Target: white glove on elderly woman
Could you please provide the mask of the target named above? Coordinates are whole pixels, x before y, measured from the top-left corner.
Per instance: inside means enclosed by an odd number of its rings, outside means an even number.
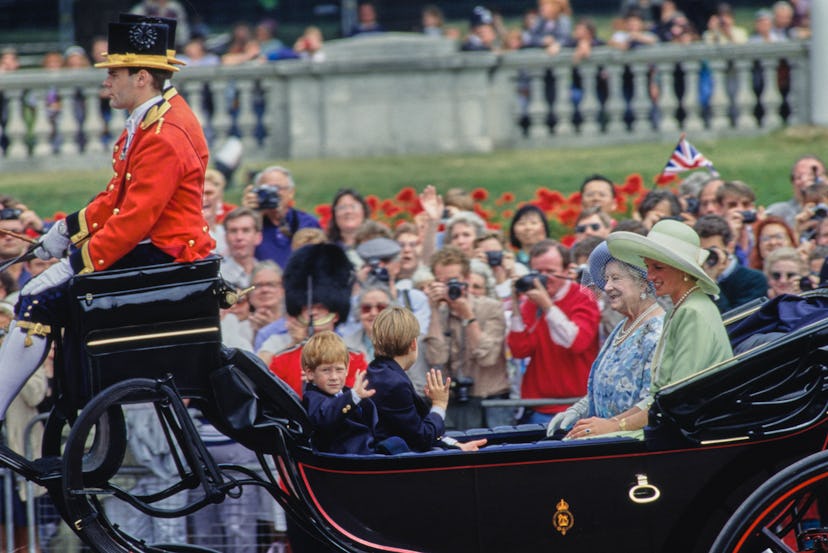
[[[42,293],[48,289],[64,283],[74,276],[74,272],[67,257],[57,263],[51,266],[43,272],[30,280],[21,291],[21,295],[36,295]]]
[[[560,429],[567,430],[571,429],[577,421],[586,416],[588,409],[588,397],[583,397],[577,402],[562,412],[556,414],[549,422],[547,428],[547,437],[553,436],[555,432]]]
[[[53,224],[49,231],[44,235],[39,244],[39,247],[34,250],[34,254],[39,258],[43,260],[48,260],[54,258],[59,258],[63,257],[70,243],[70,241],[65,220],[61,219]]]

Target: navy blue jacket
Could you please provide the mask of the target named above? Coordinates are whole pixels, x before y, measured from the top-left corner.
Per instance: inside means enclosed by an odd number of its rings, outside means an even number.
[[[720,298],[714,302],[722,313],[740,306],[758,298],[766,297],[768,289],[768,282],[764,274],[760,271],[739,265],[728,277],[718,282],[720,289]]]
[[[362,399],[357,405],[353,401],[349,387],[343,388],[343,393],[335,396],[326,393],[309,382],[305,388],[302,400],[314,429],[313,442],[316,449],[323,452],[346,454],[374,454],[374,429],[377,418],[376,408],[370,399]]]
[[[438,445],[437,441],[444,433],[444,421],[438,414],[430,412],[430,408],[417,394],[411,381],[399,364],[390,358],[378,357],[368,365],[367,376],[369,387],[377,391],[372,399],[377,408],[379,419],[375,433],[378,442],[393,436],[401,437],[412,451],[426,451]]]

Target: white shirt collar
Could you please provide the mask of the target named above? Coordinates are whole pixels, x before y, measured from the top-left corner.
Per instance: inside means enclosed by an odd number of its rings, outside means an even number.
[[[125,122],[125,127],[128,134],[124,150],[125,152],[128,147],[140,122],[142,121],[148,110],[163,98],[160,94],[151,98],[134,109]]]

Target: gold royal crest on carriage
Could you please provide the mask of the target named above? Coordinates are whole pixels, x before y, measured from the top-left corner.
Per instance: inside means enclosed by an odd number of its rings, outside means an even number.
[[[553,524],[556,530],[565,536],[567,532],[574,526],[574,517],[569,510],[569,504],[562,498],[556,506],[556,511],[553,517]]]

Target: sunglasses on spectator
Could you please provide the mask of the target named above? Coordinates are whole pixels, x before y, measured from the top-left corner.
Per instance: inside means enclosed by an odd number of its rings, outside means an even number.
[[[783,275],[787,280],[792,280],[800,275],[795,272],[785,272],[785,273],[777,271],[772,271],[770,274],[772,279],[777,281],[782,279]]]
[[[22,210],[15,208],[2,208],[0,211],[0,220],[14,220],[19,219],[20,215],[22,214]]]
[[[383,311],[384,309],[388,307],[388,303],[379,303],[375,304],[361,304],[360,307],[362,314],[370,314],[375,308],[378,313]]]
[[[576,226],[575,229],[576,233],[583,233],[590,229],[593,231],[598,231],[603,226],[599,223],[591,223],[589,224],[581,224]]]

